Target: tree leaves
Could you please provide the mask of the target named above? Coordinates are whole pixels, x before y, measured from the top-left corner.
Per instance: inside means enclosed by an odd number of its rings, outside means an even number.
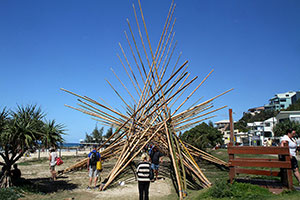
[[[273,129],[273,131],[275,135],[275,136],[279,137],[285,135],[287,130],[290,129],[292,129],[296,131],[297,137],[299,137],[300,135],[300,124],[294,121],[286,120],[285,119],[284,121],[277,123]]]
[[[218,144],[222,144],[223,142],[222,137],[223,137],[220,131],[210,125],[208,125],[204,122],[199,125],[196,126],[188,131],[184,132],[181,136],[181,139],[186,142],[195,146],[201,149],[210,148],[214,147]]]

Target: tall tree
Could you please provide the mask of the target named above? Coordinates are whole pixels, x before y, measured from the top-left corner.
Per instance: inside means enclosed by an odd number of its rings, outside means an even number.
[[[92,143],[93,141],[93,137],[87,133],[84,134],[86,134],[84,142],[88,143]]]
[[[57,124],[54,119],[50,121],[46,121],[48,122],[44,123],[43,130],[43,134],[41,140],[42,145],[46,148],[53,147],[57,147],[58,145],[58,143],[62,143],[64,141],[62,137],[63,134],[64,136],[64,130],[65,132],[64,125],[62,124]]]
[[[288,120],[284,120],[284,121],[278,123],[274,126],[273,131],[276,137],[279,137],[285,135],[287,130],[290,129],[294,129],[296,132],[298,138],[300,135],[300,124],[297,122]]]
[[[109,138],[113,133],[113,127],[111,127],[107,130],[106,135],[106,137]]]
[[[95,142],[98,143],[102,142],[103,129],[105,129],[103,127],[99,129],[96,127],[98,126],[96,126],[92,133],[92,137],[93,137]]]
[[[103,132],[104,128],[102,127],[98,129],[97,124],[91,134],[86,133],[85,142],[90,143],[101,143],[103,139]]]

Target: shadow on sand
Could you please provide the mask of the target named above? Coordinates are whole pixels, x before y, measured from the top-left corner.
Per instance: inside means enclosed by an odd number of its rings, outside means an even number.
[[[18,183],[18,186],[25,186],[27,185],[33,187],[33,189],[44,194],[57,192],[63,190],[72,190],[78,188],[78,185],[76,184],[70,183],[69,180],[63,180],[67,178],[68,177],[59,177],[59,179],[55,181],[52,180],[48,178],[38,178],[28,179],[24,179]]]

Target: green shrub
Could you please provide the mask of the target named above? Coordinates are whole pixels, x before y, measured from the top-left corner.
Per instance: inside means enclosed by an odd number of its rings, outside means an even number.
[[[243,183],[235,183],[233,184],[232,185],[231,190],[234,198],[243,199],[254,199],[252,200],[259,199],[263,199],[268,197],[272,195],[269,191],[268,189],[255,185]]]
[[[215,185],[209,190],[208,195],[215,198],[220,198],[229,197],[233,196],[233,194],[231,190],[231,185],[224,181],[217,181]]]
[[[266,189],[255,185],[243,183],[238,183],[236,182],[232,184],[227,183],[227,181],[223,180],[225,181],[216,181],[216,184],[211,187],[206,193],[200,195],[197,199],[218,199],[222,198],[229,199],[241,199],[254,200],[265,199],[272,196],[272,194]]]
[[[0,200],[16,200],[22,197],[23,196],[20,191],[16,188],[15,187],[11,187],[9,188],[0,188]]]

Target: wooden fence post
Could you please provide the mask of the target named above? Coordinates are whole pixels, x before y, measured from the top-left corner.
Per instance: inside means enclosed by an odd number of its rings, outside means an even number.
[[[289,189],[293,189],[293,181],[292,172],[292,168],[291,168],[284,170],[284,180],[283,180],[286,185]],[[286,155],[285,158],[285,160],[291,162],[291,159],[289,155]],[[286,147],[288,147],[288,144],[286,143],[283,145]]]
[[[230,128],[230,143],[234,144],[234,126],[232,114],[232,109],[229,109],[229,114]]]
[[[231,160],[234,160],[234,154],[229,154],[229,171],[230,169],[229,174],[230,183],[232,184],[235,177],[235,167],[230,164]],[[233,148],[233,143],[230,142],[228,145],[228,151],[232,146]]]

